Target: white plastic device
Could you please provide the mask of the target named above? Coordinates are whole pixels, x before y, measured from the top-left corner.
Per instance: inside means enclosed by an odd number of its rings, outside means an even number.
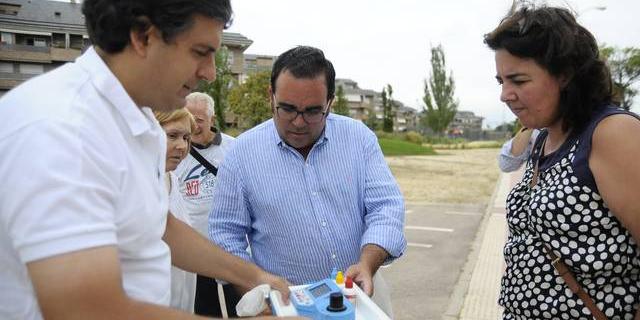
[[[356,293],[355,316],[355,320],[391,320],[355,283],[353,287]],[[290,302],[288,305],[284,305],[280,291],[272,290],[269,295],[272,310],[274,315],[281,317],[288,316],[295,316],[300,315],[296,309],[293,303]],[[292,292],[304,289],[310,285],[302,285],[300,286],[291,286],[290,289]]]

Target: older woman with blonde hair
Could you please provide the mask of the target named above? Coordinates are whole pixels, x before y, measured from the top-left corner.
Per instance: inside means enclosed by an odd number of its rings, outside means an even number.
[[[167,145],[165,175],[165,181],[169,196],[169,210],[174,216],[190,226],[191,224],[188,213],[184,207],[181,196],[178,190],[178,182],[176,177],[172,172],[184,158],[188,155],[191,142],[191,136],[195,129],[196,125],[192,115],[186,109],[182,108],[169,112],[153,112],[156,118],[167,135]],[[176,267],[172,267],[171,274],[171,299],[170,306],[184,311],[193,312],[194,308],[196,281],[196,274],[182,270]]]

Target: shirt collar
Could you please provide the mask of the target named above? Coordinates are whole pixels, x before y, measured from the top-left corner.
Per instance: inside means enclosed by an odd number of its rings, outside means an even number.
[[[214,136],[211,142],[205,145],[195,144],[197,143],[192,143],[193,146],[198,149],[206,149],[212,145],[218,146],[221,145],[222,139],[222,135],[217,128],[213,127],[210,127],[210,129],[214,134]]]
[[[144,114],[143,109],[150,109],[147,107],[138,107],[126,91],[120,82],[92,46],[87,49],[85,53],[76,60],[76,64],[86,71],[90,75],[91,82],[97,91],[101,94],[103,99],[107,100],[120,114],[128,126],[133,136],[139,135],[149,131],[153,131],[152,122],[148,114],[152,114],[150,110]]]

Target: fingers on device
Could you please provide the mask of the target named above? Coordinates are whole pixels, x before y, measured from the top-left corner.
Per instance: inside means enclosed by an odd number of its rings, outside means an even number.
[[[355,308],[343,295],[341,290],[332,279],[326,279],[325,280],[303,287],[291,288],[291,303],[287,306],[278,305],[274,307],[273,303],[281,299],[272,299],[272,306],[276,315],[299,315],[308,317],[314,320],[355,320]]]

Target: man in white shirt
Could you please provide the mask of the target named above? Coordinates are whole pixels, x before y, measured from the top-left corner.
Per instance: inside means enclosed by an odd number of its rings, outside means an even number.
[[[217,179],[217,169],[223,160],[226,153],[235,139],[217,130],[214,126],[214,101],[209,95],[199,92],[193,92],[186,97],[187,102],[185,107],[194,117],[196,124],[196,129],[192,135],[192,146],[189,154],[178,166],[174,171],[178,181],[178,188],[185,208],[188,213],[191,224],[201,235],[208,238],[208,219],[213,201],[213,193]],[[223,286],[226,303],[211,303],[220,301],[216,280],[198,274],[194,309],[196,314],[212,316],[222,316],[221,304],[227,306],[226,313],[231,316],[236,316],[235,307],[240,298],[231,286]]]
[[[201,81],[215,79],[214,53],[219,48],[222,31],[232,15],[229,1],[181,0],[84,0],[82,8],[93,47],[88,49],[77,61],[35,78],[12,90],[0,100],[0,151],[0,175],[3,179],[3,189],[0,196],[0,258],[3,266],[0,272],[0,319],[187,319],[196,317],[166,307],[170,299],[170,264],[191,271],[223,279],[247,287],[268,283],[286,293],[286,282],[226,253],[167,212],[167,194],[162,181],[165,164],[166,138],[150,109],[167,111],[184,106],[186,95]]]
[[[199,92],[193,92],[186,97],[186,109],[193,115],[196,122],[196,130],[192,135],[192,150],[174,171],[179,181],[179,189],[185,203],[193,227],[201,233],[204,237],[208,237],[208,218],[212,203],[214,189],[217,177],[217,169],[223,160],[225,154],[236,139],[219,131],[213,126],[214,112],[214,100],[206,94]],[[212,166],[213,171],[206,167],[199,160],[194,157],[194,152],[198,153]]]

